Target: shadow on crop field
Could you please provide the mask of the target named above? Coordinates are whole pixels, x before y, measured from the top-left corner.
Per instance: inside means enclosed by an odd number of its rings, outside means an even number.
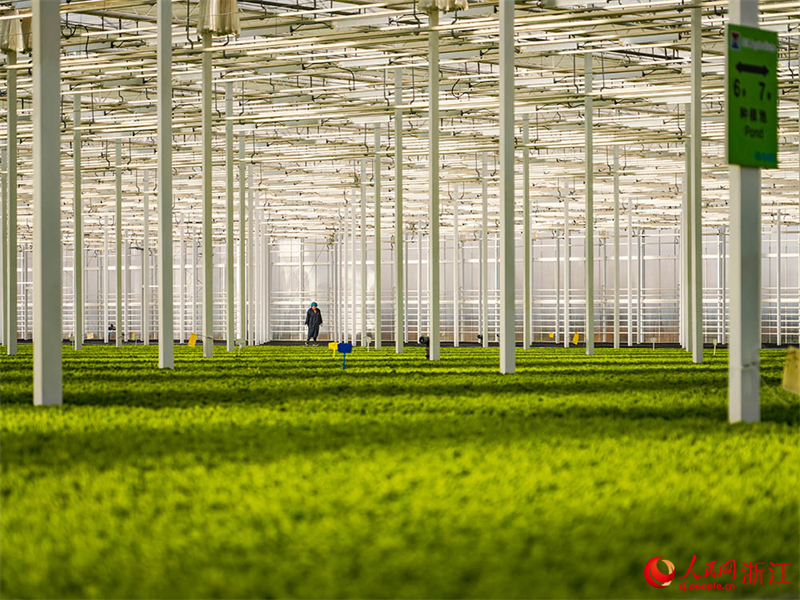
[[[367,412],[386,399],[425,399],[425,412],[471,414],[472,406],[466,399],[489,398],[507,410],[560,419],[566,416],[586,418],[611,416],[627,420],[705,418],[718,422],[727,420],[727,354],[711,355],[703,365],[692,365],[684,352],[666,351],[657,356],[647,351],[604,352],[590,358],[576,351],[546,351],[518,352],[518,374],[501,376],[496,370],[495,350],[469,349],[448,351],[437,364],[426,361],[422,352],[412,349],[400,356],[386,352],[356,352],[344,373],[326,349],[260,349],[238,356],[218,350],[215,359],[205,360],[181,347],[177,349],[175,371],[154,369],[155,348],[101,348],[79,352],[65,351],[64,400],[69,405],[162,408],[187,408],[197,406],[249,404],[268,406],[283,402],[317,403],[314,410],[325,411],[329,402],[351,401]],[[779,389],[783,352],[767,351],[762,361],[763,384],[762,420],[793,424],[800,423],[800,401]],[[29,347],[24,347],[20,357],[2,360],[3,404],[30,404],[32,374]]]
[[[173,456],[188,455],[203,463],[271,463],[290,456],[345,452],[352,456],[367,455],[375,448],[398,449],[414,453],[439,445],[476,445],[485,448],[535,440],[537,444],[572,445],[588,448],[604,440],[623,439],[631,435],[631,415],[618,411],[575,411],[569,407],[520,417],[508,411],[474,410],[465,414],[442,414],[419,411],[403,416],[396,406],[390,422],[376,413],[362,412],[355,406],[349,416],[347,408],[339,407],[344,419],[333,420],[324,415],[316,414],[301,422],[289,420],[271,422],[192,424],[190,433],[177,425],[173,428],[139,426],[105,429],[100,425],[90,430],[59,430],[45,433],[4,431],[2,464],[46,469],[73,468],[79,463],[100,469],[122,464],[136,465],[151,459],[161,461]],[[676,437],[702,437],[710,433],[711,423],[686,410],[682,418],[673,414],[668,426],[653,414],[641,413],[635,427],[636,443],[654,443]],[[752,428],[722,426],[715,433],[725,436],[754,435]],[[713,418],[723,416],[720,410],[703,416]]]

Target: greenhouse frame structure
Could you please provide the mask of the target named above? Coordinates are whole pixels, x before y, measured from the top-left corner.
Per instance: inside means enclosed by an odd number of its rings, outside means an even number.
[[[681,343],[699,364],[705,342],[731,344],[730,420],[758,420],[758,351],[762,343],[795,343],[800,332],[799,94],[798,2],[770,0],[572,2],[567,0],[477,2],[188,0],[5,1],[0,19],[5,96],[2,130],[2,341],[13,355],[19,339],[34,339],[34,403],[61,403],[61,345],[67,336],[79,349],[86,340],[158,342],[160,367],[173,368],[173,345],[197,332],[206,357],[213,356],[213,339],[234,346],[300,338],[304,308],[313,299],[323,305],[330,338],[379,345],[393,340],[397,351],[423,334],[430,339],[430,359],[437,360],[441,343],[499,343],[501,373],[513,373],[516,343],[570,344],[576,334],[590,355],[597,344]],[[779,169],[760,171],[726,164],[724,25],[730,21],[776,31],[779,39]]]

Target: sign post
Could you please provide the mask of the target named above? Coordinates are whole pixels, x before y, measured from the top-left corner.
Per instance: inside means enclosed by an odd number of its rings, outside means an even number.
[[[729,422],[760,422],[761,276],[761,168],[777,168],[777,33],[758,29],[759,3],[751,0],[731,0],[729,8],[730,22],[726,30],[726,141],[730,180],[730,277]]]
[[[778,137],[777,130],[778,105],[777,54],[778,41],[776,32],[738,25],[729,24],[727,28],[727,149],[728,163],[748,167],[777,168]]]

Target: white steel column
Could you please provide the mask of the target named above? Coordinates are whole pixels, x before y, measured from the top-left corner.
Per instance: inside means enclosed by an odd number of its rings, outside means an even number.
[[[143,200],[144,208],[142,262],[141,266],[142,270],[142,337],[144,345],[149,345],[150,322],[150,295],[149,244],[149,171],[144,171],[143,176],[143,190],[144,188]]]
[[[408,343],[408,288],[409,290],[408,279],[409,275],[408,270],[408,259],[409,255],[408,248],[408,238],[404,232],[402,241],[403,247],[403,270],[404,288],[403,301],[404,305],[403,316],[403,321],[402,325],[403,329],[403,344]]]
[[[115,338],[117,347],[121,347],[123,340],[123,322],[122,307],[123,285],[122,268],[123,270],[122,255],[122,180],[121,157],[121,141],[117,140],[115,144],[115,279],[116,283],[115,298],[115,304],[116,308],[115,313],[116,327]]]
[[[438,360],[440,356],[440,288],[439,207],[440,202],[439,159],[439,33],[436,29],[439,24],[439,14],[435,7],[429,14],[429,50],[428,54],[429,68],[429,251],[428,255],[429,293],[429,318],[428,329],[430,341],[429,352],[429,360]]]
[[[691,223],[692,259],[692,310],[693,316],[691,336],[692,336],[693,363],[703,363],[703,323],[702,302],[703,292],[702,269],[702,109],[701,101],[702,85],[702,32],[701,21],[702,7],[697,4],[691,8],[691,105],[691,133],[692,155],[691,173],[692,193],[690,212]]]
[[[60,138],[60,28],[59,3],[48,0],[33,0],[33,220],[33,293],[34,323],[33,399],[35,405],[62,405],[62,279],[60,185],[60,144],[56,143]]]
[[[555,270],[556,282],[555,287],[556,299],[555,297],[554,342],[558,346],[560,338],[561,316],[561,249],[560,238],[557,231],[554,234],[555,249],[556,251]]]
[[[0,150],[0,263],[0,269],[2,280],[2,294],[0,297],[0,345],[7,345],[7,308],[9,300],[8,295],[8,266],[6,258],[8,252],[7,241],[7,206],[8,202],[7,189],[7,148],[3,146]]]
[[[692,282],[693,248],[691,230],[691,200],[693,191],[692,180],[692,158],[691,119],[692,107],[691,103],[685,103],[685,160],[684,181],[682,246],[684,254],[682,258],[683,275],[682,280],[682,294],[684,305],[684,312],[681,325],[683,333],[684,347],[688,352],[693,352],[694,330],[692,324],[694,319],[692,308],[693,303]]]
[[[514,0],[501,0],[500,7],[500,162],[500,244],[502,248],[500,294],[500,373],[507,374],[515,372],[515,227],[515,183],[514,168],[515,158],[514,135]]]
[[[488,215],[488,184],[487,161],[487,155],[484,151],[482,155],[481,185],[482,202],[481,241],[481,274],[480,278],[481,284],[480,298],[481,306],[481,324],[482,346],[487,349],[489,343],[488,328]]]
[[[722,331],[724,327],[722,316],[723,311],[722,307],[724,299],[723,294],[723,287],[724,285],[722,272],[723,266],[722,228],[719,229],[717,236],[717,284],[718,282],[717,299],[718,308],[717,315],[717,343],[722,343]]]
[[[130,304],[132,295],[131,276],[131,242],[129,241],[130,235],[130,228],[122,236],[126,238],[123,242],[123,287],[124,291],[123,298],[123,308],[124,314],[123,318],[124,328],[124,332],[123,341],[131,339],[132,308]]]
[[[593,100],[591,95],[593,82],[592,67],[592,54],[587,52],[584,57],[585,97],[584,119],[585,123],[585,170],[586,219],[585,255],[586,321],[585,342],[587,355],[592,355],[594,351],[594,224],[593,191]]]
[[[727,343],[727,270],[727,253],[725,236],[726,234],[724,225],[721,230],[722,258],[722,320],[721,341],[722,345]]]
[[[776,343],[778,346],[782,345],[782,332],[781,321],[782,305],[781,300],[782,288],[781,265],[781,259],[782,255],[781,248],[781,210],[778,208],[776,218],[777,252],[776,265],[776,286],[777,290],[776,305]],[[721,259],[720,261],[720,274],[721,272]]]
[[[460,287],[460,270],[459,247],[458,199],[455,198],[453,208],[453,281],[453,300],[454,306],[453,310],[454,320],[454,328],[453,341],[454,347],[458,347],[460,333],[459,329],[460,315],[459,305]]]
[[[357,305],[356,272],[356,209],[355,202],[351,202],[351,225],[350,229],[351,237],[351,251],[350,255],[351,261],[351,342],[355,347],[357,339],[357,328],[356,309]]]
[[[265,222],[263,226],[264,244],[263,248],[264,250],[264,284],[265,288],[264,293],[264,342],[271,342],[271,293],[272,289],[271,270],[271,238],[269,234],[268,224]],[[268,215],[265,213],[265,221],[268,221]]]
[[[422,274],[423,270],[423,246],[422,225],[421,221],[418,221],[417,226],[418,239],[417,262],[418,266],[417,277],[417,339],[422,335],[422,321],[423,289],[422,284],[423,278]]]
[[[247,276],[247,307],[246,316],[248,345],[255,345],[254,296],[255,289],[254,282],[254,200],[253,169],[254,165],[251,162],[248,166],[248,191],[247,195],[248,207],[247,226],[246,230],[247,244],[247,264],[246,268]]]
[[[525,114],[523,118],[523,146],[522,153],[523,175],[523,262],[524,282],[523,305],[523,350],[529,350],[531,342],[531,215],[530,188],[530,158],[529,145],[530,141],[529,132],[529,115]]]
[[[157,12],[158,34],[157,68],[158,170],[159,257],[158,272],[159,357],[159,369],[174,369],[174,338],[173,271],[174,267],[172,230],[172,128],[172,4],[171,0],[158,0]],[[183,301],[181,307],[181,337],[183,340]],[[181,278],[185,271],[181,268]],[[182,284],[181,297],[184,288]]]
[[[239,138],[239,243],[238,248],[239,254],[238,258],[239,270],[239,338],[242,344],[246,344],[247,340],[247,331],[246,327],[247,319],[247,313],[246,309],[247,305],[246,286],[247,281],[246,268],[246,190],[245,167],[245,137],[243,133]]]
[[[644,235],[644,229],[640,228],[637,240],[638,252],[638,258],[637,262],[638,272],[637,280],[638,284],[637,289],[637,339],[639,344],[645,343],[644,328],[644,320],[643,303],[645,276],[645,267],[644,256],[645,252]]]
[[[730,323],[729,364],[729,422],[760,422],[760,380],[761,315],[761,169],[729,165],[730,189]],[[757,3],[743,0],[732,0],[730,4],[730,23],[758,27],[759,8]]]
[[[627,239],[627,284],[628,340],[628,347],[633,346],[633,294],[632,292],[633,284],[632,280],[633,276],[633,226],[633,201],[631,196],[628,197],[628,216]]]
[[[340,322],[339,333],[339,342],[347,342],[348,323],[347,300],[348,287],[347,268],[347,222],[346,215],[343,219],[340,212],[339,258],[339,296],[338,300],[339,306],[339,318]]]
[[[403,228],[403,127],[402,116],[402,69],[398,68],[394,70],[395,88],[394,92],[395,108],[394,118],[395,132],[395,236],[395,332],[395,347],[396,353],[402,353],[404,348],[404,341],[407,336],[405,299],[407,295],[407,289],[404,285],[405,243]]]
[[[202,166],[203,219],[202,224],[203,256],[203,355],[207,358],[213,357],[214,343],[213,318],[213,278],[212,183],[213,167],[212,144],[212,93],[211,86],[212,70],[211,60],[212,34],[206,30],[202,35],[202,137],[203,141]]]
[[[225,134],[226,184],[226,315],[226,331],[227,349],[230,353],[235,350],[235,306],[234,247],[234,179],[233,130],[233,97],[232,82],[227,82],[225,89],[225,101],[226,111]]]
[[[619,146],[614,146],[614,178],[613,182],[614,206],[614,311],[613,336],[615,350],[620,348],[620,249],[619,236],[620,232],[619,189]]]
[[[104,341],[107,345],[110,341],[109,324],[109,291],[110,287],[109,264],[109,234],[108,217],[104,216],[102,221],[103,231],[103,263],[102,270],[103,292],[102,298],[103,304],[103,322],[102,327],[104,335]]]
[[[366,159],[361,158],[361,186],[360,209],[360,314],[360,339],[361,346],[366,346],[367,342],[366,338],[367,330],[367,243],[366,220]]]
[[[7,54],[7,145],[7,176],[8,196],[7,200],[8,208],[7,226],[8,230],[7,247],[5,258],[7,266],[8,288],[7,295],[9,299],[6,308],[6,325],[7,355],[17,355],[18,323],[18,284],[17,206],[17,70],[13,68],[16,63],[16,51],[9,50]]]
[[[179,343],[183,344],[186,338],[185,333],[186,316],[185,311],[186,303],[185,299],[186,287],[186,273],[187,271],[185,261],[186,256],[185,239],[185,232],[184,221],[182,217],[180,224],[179,231]]]
[[[79,128],[81,121],[81,98],[77,94],[73,96],[73,205],[74,241],[73,264],[73,284],[74,350],[82,350],[84,333],[83,322],[84,297],[83,290],[83,208],[81,184],[81,134]]]
[[[564,192],[564,281],[564,315],[563,319],[564,323],[564,348],[570,348],[570,302],[571,296],[570,292],[571,286],[571,250],[569,220],[570,216],[569,211],[569,190],[568,183],[565,181]]]
[[[381,294],[382,290],[381,281],[381,245],[382,241],[381,230],[381,156],[380,152],[381,138],[380,124],[376,124],[374,134],[374,171],[373,175],[374,193],[374,227],[375,247],[374,251],[375,297],[375,338],[374,347],[378,350],[381,346]]]

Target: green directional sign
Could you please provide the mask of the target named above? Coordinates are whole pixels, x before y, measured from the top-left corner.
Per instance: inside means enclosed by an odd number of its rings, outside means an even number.
[[[728,25],[726,31],[726,45],[727,153],[728,163],[751,167],[777,168],[778,138],[778,85],[777,81],[778,47],[778,37],[776,32],[736,25]]]

